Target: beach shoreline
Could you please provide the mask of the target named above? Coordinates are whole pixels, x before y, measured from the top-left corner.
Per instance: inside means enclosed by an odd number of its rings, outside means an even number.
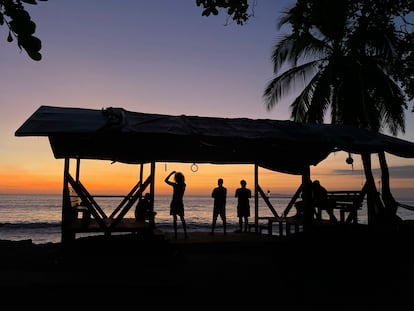
[[[289,237],[267,236],[250,233],[209,234],[200,232],[194,233],[187,239],[180,235],[176,241],[168,233],[165,239],[148,240],[131,235],[124,235],[107,237],[99,236],[78,239],[68,246],[58,243],[34,244],[29,240],[17,241],[0,240],[1,257],[0,262],[0,291],[6,294],[27,292],[34,295],[46,292],[50,295],[65,297],[72,291],[98,295],[109,293],[113,295],[130,295],[142,299],[146,297],[194,297],[207,298],[216,293],[228,293],[222,299],[231,301],[233,292],[249,298],[246,302],[265,305],[275,297],[278,306],[285,304],[290,308],[305,306],[315,309],[333,307],[337,310],[353,310],[357,301],[371,307],[378,307],[391,304],[396,305],[410,297],[409,288],[414,276],[409,259],[412,233],[396,234],[372,234],[364,231],[358,232],[318,232],[310,234],[299,233]]]

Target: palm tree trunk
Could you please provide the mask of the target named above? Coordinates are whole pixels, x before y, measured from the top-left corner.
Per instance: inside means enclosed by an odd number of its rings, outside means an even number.
[[[380,151],[382,152],[378,152],[378,156],[381,170],[381,186],[382,198],[384,202],[385,206],[386,209],[394,207],[396,205],[396,201],[394,199],[390,189],[390,177],[387,163],[385,153],[384,151]]]
[[[382,200],[384,204],[384,215],[386,223],[393,225],[397,225],[400,219],[396,214],[398,207],[398,202],[394,198],[391,192],[390,185],[390,178],[389,171],[386,159],[385,152],[381,150],[378,155],[381,171],[381,184]]]
[[[374,177],[372,172],[371,161],[371,155],[368,153],[364,153],[360,155],[362,160],[366,180],[367,198],[368,225],[372,226],[376,226],[379,221],[381,212],[381,208],[378,204],[378,200],[379,198],[377,189],[376,189]]]

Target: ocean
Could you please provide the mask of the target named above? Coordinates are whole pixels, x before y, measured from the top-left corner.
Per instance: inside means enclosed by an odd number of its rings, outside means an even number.
[[[61,242],[61,216],[62,196],[58,194],[47,195],[43,194],[0,194],[0,240],[9,240],[13,241],[30,240],[36,244],[57,243]],[[213,199],[209,196],[196,196],[186,195],[184,199],[185,209],[185,217],[189,235],[193,232],[209,232],[211,228]],[[155,196],[154,209],[157,213],[155,221],[158,229],[165,232],[173,232],[172,217],[169,213],[169,203],[171,199],[170,195]],[[227,217],[227,232],[238,230],[238,219],[236,215],[236,198],[228,197],[226,213]],[[108,216],[120,202],[122,198],[116,197],[99,197],[95,199]],[[291,197],[287,195],[272,195],[269,200],[280,215],[290,201]],[[403,219],[414,219],[414,212],[400,207],[397,214]],[[259,200],[259,216],[272,216],[263,200]],[[359,223],[367,223],[366,207],[364,203],[364,207],[358,212]],[[396,199],[401,203],[414,206],[414,198],[401,200]],[[218,218],[215,232],[218,234],[222,232],[222,221]],[[251,204],[252,222],[254,213],[254,198],[251,198]],[[134,207],[128,213],[125,217],[134,217]],[[77,234],[77,238],[94,234],[94,233]],[[179,221],[179,232],[183,232]],[[293,207],[291,214],[295,213]],[[276,229],[273,234],[278,234]]]

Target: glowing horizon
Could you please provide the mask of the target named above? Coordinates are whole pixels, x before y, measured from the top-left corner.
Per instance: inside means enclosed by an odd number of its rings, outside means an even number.
[[[236,165],[196,164],[197,171],[191,171],[195,168],[192,163],[156,163],[155,176],[155,195],[171,195],[171,187],[164,183],[164,179],[171,170],[182,171],[186,178],[187,188],[186,195],[210,195],[212,190],[217,184],[218,177],[224,178],[224,186],[228,188],[228,196],[233,196],[235,189],[239,187],[241,179],[245,179],[249,188],[254,189],[254,165]],[[140,165],[136,165],[94,160],[81,160],[80,180],[92,195],[126,195],[139,180]],[[63,168],[64,160],[55,158],[54,172],[47,170],[43,173],[39,172],[34,173],[22,169],[18,172],[6,173],[0,181],[0,194],[61,194],[63,187]],[[340,157],[332,154],[330,159],[323,161],[316,167],[311,167],[311,178],[320,180],[327,189],[334,190],[356,190],[361,189],[365,181],[358,159],[355,159],[353,170],[344,160],[346,155],[344,152]],[[269,190],[271,194],[294,194],[301,182],[301,175],[291,175],[259,168],[259,184],[265,192]],[[404,178],[392,178],[392,188],[411,190],[412,185]],[[144,164],[143,179],[149,175],[149,164]],[[71,166],[70,173],[75,177],[74,160],[71,160]],[[336,167],[332,167],[336,161]]]

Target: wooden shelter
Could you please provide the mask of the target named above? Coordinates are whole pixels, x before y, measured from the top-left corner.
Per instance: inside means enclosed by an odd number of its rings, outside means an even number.
[[[349,126],[325,124],[306,124],[283,120],[236,118],[219,118],[181,115],[176,116],[133,112],[120,108],[94,109],[40,106],[21,126],[15,133],[16,136],[44,136],[48,137],[55,159],[65,159],[62,213],[62,241],[74,239],[77,232],[90,231],[103,232],[107,234],[118,231],[130,232],[140,230],[145,225],[123,218],[148,187],[153,199],[154,195],[155,162],[207,163],[218,164],[253,164],[255,168],[255,222],[257,230],[258,218],[258,198],[260,194],[266,201],[265,196],[259,185],[258,174],[259,167],[290,174],[302,175],[303,184],[310,180],[310,166],[316,165],[325,159],[330,153],[343,150],[354,154],[371,153],[382,151],[398,156],[410,158],[414,157],[414,143],[393,137]],[[82,159],[106,160],[141,165],[150,164],[150,174],[145,177],[141,174],[137,183],[109,216],[105,214],[88,191],[82,184],[79,177],[79,167]],[[76,159],[76,175],[72,176],[69,172],[70,159]],[[82,212],[91,218],[79,219],[75,217],[78,212]],[[149,220],[149,230],[153,229],[153,222]],[[267,200],[268,205],[272,212],[277,214]]]

